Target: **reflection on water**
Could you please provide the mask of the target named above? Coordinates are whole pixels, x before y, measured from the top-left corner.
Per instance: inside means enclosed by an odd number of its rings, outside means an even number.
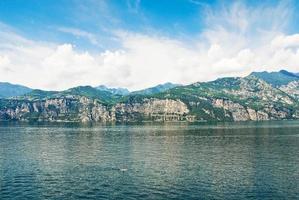
[[[299,197],[299,121],[286,121],[282,122],[206,124],[190,124],[182,123],[170,124],[114,125],[96,125],[84,126],[76,124],[23,124],[1,123],[0,128],[0,199],[7,199],[176,199],[295,199]]]

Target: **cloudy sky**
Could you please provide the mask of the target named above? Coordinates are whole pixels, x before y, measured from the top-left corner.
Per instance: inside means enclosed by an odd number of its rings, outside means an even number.
[[[253,71],[274,71],[282,69],[299,72],[299,2],[294,0],[272,1],[233,1],[183,0],[35,0],[0,0],[0,82],[8,82],[20,84],[35,88],[51,90],[61,90],[80,85],[90,85],[95,86],[103,84],[112,87],[125,87],[131,90],[141,89],[161,83],[168,82],[187,84],[199,81],[206,81],[226,76],[244,76]]]

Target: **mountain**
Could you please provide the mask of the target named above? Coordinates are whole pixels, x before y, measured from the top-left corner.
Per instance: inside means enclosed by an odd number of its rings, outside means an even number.
[[[32,89],[29,88],[21,85],[18,85],[5,82],[0,82],[0,98],[5,98],[17,96],[22,95],[31,91]]]
[[[292,119],[299,119],[299,100],[296,92],[298,88],[299,82],[294,81],[278,88],[270,84],[254,75],[250,75],[243,78],[239,77],[223,78],[208,82],[200,82],[184,86],[174,86],[170,84],[172,88],[162,87],[157,87],[165,91],[159,92],[155,90],[145,94],[133,93],[125,96],[111,93],[113,92],[99,90],[89,86],[81,86],[58,92],[56,91],[50,91],[34,90],[27,94],[13,99],[0,99],[0,120],[39,121],[62,121],[85,122],[116,122],[153,121],[249,121]]]
[[[101,91],[105,91],[109,92],[113,94],[120,95],[127,95],[131,92],[128,89],[124,88],[109,88],[104,85],[102,85],[95,87],[95,88]]]
[[[91,99],[96,99],[100,102],[104,104],[111,104],[122,97],[121,95],[113,94],[112,92],[99,90],[90,86],[79,86],[77,87],[71,88],[67,90],[63,91],[52,91],[34,90],[22,96],[18,97],[18,99],[23,100],[25,99],[30,100],[41,100],[59,98],[70,98],[85,97]]]
[[[287,94],[262,80],[254,76],[251,75],[244,78],[222,78],[215,81],[203,83],[197,83],[186,86],[174,88],[163,93],[157,94],[157,98],[178,99],[186,104],[189,109],[189,114],[195,115],[197,120],[220,121],[234,121],[257,120],[283,119],[286,118],[299,118],[299,113],[298,109],[299,104],[298,100],[291,97]]]
[[[267,71],[261,72],[254,72],[250,74],[259,78],[276,87],[283,86],[281,85],[286,85],[291,82],[299,80],[299,76],[298,74],[289,72],[285,70],[281,70],[278,72],[265,72]]]
[[[157,85],[157,86],[152,87],[137,91],[132,92],[131,94],[136,95],[136,94],[143,95],[151,95],[166,91],[166,90],[171,89],[175,87],[180,86],[180,84],[175,84],[168,82],[166,83]]]

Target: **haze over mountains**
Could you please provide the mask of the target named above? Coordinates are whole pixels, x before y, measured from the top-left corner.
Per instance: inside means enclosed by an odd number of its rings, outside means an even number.
[[[32,90],[23,86],[7,84],[1,84],[0,91],[8,91],[6,94],[2,93],[2,99],[0,101],[0,120],[43,121],[64,121],[87,122],[107,122],[120,121],[124,122],[137,121],[232,121],[294,119],[299,119],[299,77],[296,73],[292,73],[285,70],[277,72],[254,72],[243,78],[238,77],[228,78],[220,78],[214,81],[206,82],[200,82],[184,86],[182,85],[167,83],[139,91],[131,92],[123,88],[109,88],[105,86],[99,86],[94,88],[90,86],[82,86],[76,87],[63,91],[54,91]],[[18,96],[11,98],[6,97]]]

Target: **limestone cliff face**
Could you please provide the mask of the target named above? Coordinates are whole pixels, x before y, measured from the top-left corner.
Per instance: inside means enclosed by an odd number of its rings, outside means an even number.
[[[286,119],[291,113],[291,111],[286,109],[282,110],[278,110],[273,107],[267,107],[261,110],[255,110],[249,107],[247,107],[243,106],[238,103],[235,103],[229,100],[217,99],[216,99],[212,102],[214,106],[219,108],[223,108],[225,113],[232,116],[233,120],[236,121],[249,121],[247,120],[258,121],[272,120],[281,119]],[[295,113],[294,118],[296,115]]]
[[[165,99],[161,100],[157,99],[145,99],[139,103],[130,103],[132,104],[124,103],[120,103],[115,106],[115,110],[117,118],[123,121],[135,121],[139,119],[142,119],[158,121],[175,121],[188,120],[192,120],[192,116],[188,116],[189,111],[186,104],[179,100],[175,100]]]
[[[224,109],[224,111],[227,115],[231,115],[234,121],[246,121],[250,120],[257,121],[264,120],[268,120],[270,119],[268,114],[262,111],[256,111],[250,108],[247,108],[243,106],[238,103],[235,103],[229,100],[218,99],[214,99],[212,102],[212,104],[216,107]]]
[[[5,120],[16,120],[25,121],[29,120],[46,121],[67,121],[90,122],[101,122],[124,121],[140,121],[144,120],[165,121],[170,121],[191,120],[193,118],[187,115],[189,111],[186,105],[182,102],[178,100],[170,100],[146,99],[141,103],[135,103],[129,104],[121,103],[108,107],[95,100],[84,97],[80,97],[78,98],[62,98],[33,101],[28,101],[24,102],[16,100],[10,100],[10,105],[0,110],[0,119]]]
[[[87,97],[81,97],[79,100],[79,108],[78,112],[79,116],[81,122],[93,122],[91,121],[98,122],[104,122],[115,121],[115,112],[111,111],[107,106],[105,106],[98,102],[94,100],[86,98]]]
[[[276,120],[283,119],[297,119],[299,118],[298,111],[294,111],[286,108],[279,108],[279,109],[272,105],[267,105],[259,110],[256,110],[247,106],[240,105],[239,103],[236,103],[229,100],[217,99],[216,99],[212,101],[212,103],[215,107],[222,108],[226,114],[231,115],[234,121],[246,121],[250,120],[255,121]]]
[[[107,107],[94,100],[89,99],[85,97],[81,97],[79,98],[58,98],[43,100],[32,101],[28,101],[10,100],[8,105],[0,110],[0,119],[5,120],[16,120],[25,121],[29,120],[46,121],[80,121],[84,122],[89,121],[108,121],[113,120],[113,115],[111,115]]]
[[[9,104],[0,109],[0,120],[13,120],[26,121],[30,120],[41,121],[64,121],[87,122],[106,122],[121,121],[125,122],[136,121],[187,121],[215,119],[216,121],[223,120],[215,110],[216,107],[221,110],[226,119],[234,121],[246,121],[251,120],[256,121],[282,119],[294,118],[295,119],[299,118],[299,111],[292,112],[286,108],[278,109],[273,106],[269,105],[260,110],[257,110],[226,99],[213,98],[209,99],[201,99],[211,104],[211,108],[204,108],[200,102],[193,102],[185,103],[179,100],[165,99],[145,99],[141,102],[127,103],[118,103],[113,106],[108,106],[103,104],[96,100],[82,97],[76,98],[57,98],[44,100],[30,101],[9,100]],[[193,113],[189,107],[202,109],[203,113]]]
[[[240,82],[239,87],[238,89],[224,90],[228,94],[234,95],[240,99],[246,99],[255,97],[260,100],[258,101],[271,102],[279,102],[287,104],[294,104],[293,99],[292,99],[284,93],[278,89],[273,87],[269,84],[264,81],[253,76],[249,76],[244,78],[239,78]]]

